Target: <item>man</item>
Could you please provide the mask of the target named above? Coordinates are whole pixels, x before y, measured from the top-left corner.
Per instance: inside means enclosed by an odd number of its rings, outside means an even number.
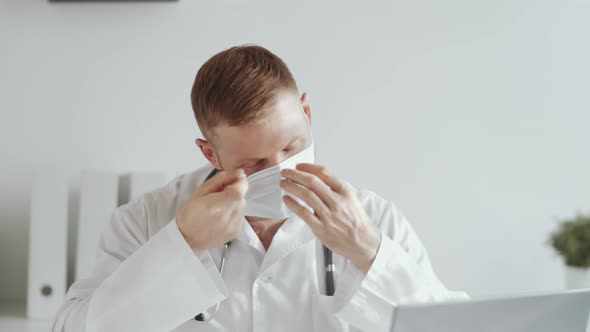
[[[294,79],[284,62],[270,51],[258,46],[232,47],[212,57],[199,69],[192,89],[191,100],[197,123],[205,139],[197,139],[196,144],[211,165],[178,177],[165,186],[116,209],[100,240],[96,266],[91,276],[76,281],[69,290],[54,324],[54,331],[347,331],[374,331],[387,329],[393,308],[401,303],[466,298],[466,293],[449,291],[435,276],[423,245],[404,217],[393,204],[366,190],[357,190],[324,167],[314,164],[311,109],[306,92],[300,95]],[[322,244],[333,251],[334,266],[329,265]],[[335,288],[333,295],[329,284],[331,272],[334,278]],[[226,258],[220,274],[222,256]]]

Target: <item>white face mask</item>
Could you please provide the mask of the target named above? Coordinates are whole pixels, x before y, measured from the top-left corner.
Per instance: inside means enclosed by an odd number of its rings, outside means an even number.
[[[283,161],[279,164],[265,169],[247,176],[248,190],[246,194],[246,207],[244,213],[247,216],[254,216],[266,218],[283,219],[293,216],[295,213],[288,208],[282,199],[283,195],[287,195],[293,198],[300,204],[313,212],[311,208],[300,199],[284,191],[280,186],[280,182],[283,177],[280,174],[281,170],[289,168],[293,170],[298,163],[315,163],[314,147],[312,143],[309,147]]]

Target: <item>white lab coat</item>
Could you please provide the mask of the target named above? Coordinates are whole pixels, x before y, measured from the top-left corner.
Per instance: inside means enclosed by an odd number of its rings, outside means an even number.
[[[296,217],[289,218],[276,233],[267,252],[245,218],[240,236],[232,242],[222,278],[218,271],[222,248],[197,253],[193,251],[181,235],[174,219],[177,211],[213,169],[209,166],[180,176],[164,186],[116,209],[108,226],[101,235],[97,252],[97,263],[90,277],[77,280],[70,288],[54,322],[53,331],[124,332],[175,331],[386,331],[394,306],[403,303],[467,298],[466,293],[449,291],[435,275],[424,247],[407,221],[394,205],[369,191],[357,190],[359,198],[371,219],[383,233],[382,241],[373,264],[366,275],[341,256],[335,255],[335,296],[325,296],[323,248],[305,222]],[[195,315],[215,306],[221,300],[219,311],[212,321],[200,322],[193,319]]]

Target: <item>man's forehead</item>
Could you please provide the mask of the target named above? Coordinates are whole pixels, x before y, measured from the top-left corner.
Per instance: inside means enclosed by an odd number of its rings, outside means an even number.
[[[241,149],[239,153],[236,157],[239,162],[243,162],[263,159],[267,157],[268,152],[281,149],[290,145],[295,145],[299,143],[297,142],[303,141],[303,137],[297,136],[290,140],[284,144],[267,148],[262,148],[257,146],[256,150],[261,152],[254,152],[250,149]]]
[[[236,126],[222,125],[215,128],[215,135],[217,139],[222,145],[239,146],[253,144],[262,144],[266,141],[274,141],[279,144],[284,144],[296,137],[304,135],[306,130],[307,123],[304,113],[296,109],[277,109],[269,111],[266,116],[248,123]]]
[[[261,159],[266,157],[269,152],[282,149],[289,145],[294,144],[304,139],[304,133],[301,131],[291,127],[290,130],[286,130],[279,132],[268,134],[260,134],[259,136],[253,139],[236,139],[236,138],[224,140],[224,153],[230,153],[234,158],[245,161],[252,159]]]

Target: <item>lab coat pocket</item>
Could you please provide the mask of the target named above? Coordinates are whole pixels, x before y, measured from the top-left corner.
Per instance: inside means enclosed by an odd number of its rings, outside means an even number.
[[[334,301],[334,297],[316,293],[313,296],[311,310],[312,308],[313,331],[321,332],[338,331],[351,331],[349,325],[334,315],[333,311]]]

